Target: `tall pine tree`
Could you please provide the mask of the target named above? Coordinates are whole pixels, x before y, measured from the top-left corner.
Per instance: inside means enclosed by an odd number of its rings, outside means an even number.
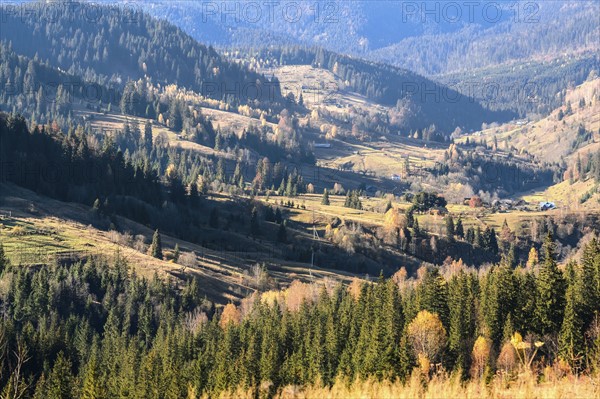
[[[558,332],[561,326],[564,312],[565,292],[565,281],[563,276],[557,265],[556,256],[556,247],[551,233],[549,232],[545,240],[543,248],[544,252],[544,261],[541,266],[537,281],[537,298],[536,302],[537,306],[536,317],[537,315],[538,332],[545,334]]]

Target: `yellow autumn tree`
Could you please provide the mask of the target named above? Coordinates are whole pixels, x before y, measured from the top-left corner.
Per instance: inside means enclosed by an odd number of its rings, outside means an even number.
[[[234,304],[230,303],[224,307],[223,312],[220,319],[219,324],[221,328],[225,328],[232,324],[237,326],[241,320],[241,313]]]
[[[528,259],[526,264],[528,268],[532,268],[533,267],[539,263],[539,254],[535,247],[532,247],[529,253]]]
[[[170,181],[175,179],[178,178],[178,173],[176,168],[174,164],[169,164],[166,170],[165,174],[168,180]]]
[[[392,244],[396,243],[400,234],[400,230],[407,226],[407,221],[405,216],[400,214],[396,208],[390,208],[386,213],[384,219],[384,238],[387,243]]]
[[[422,309],[408,326],[408,335],[413,349],[418,359],[422,371],[426,374],[429,372],[431,362],[435,362],[446,344],[446,331],[438,315]]]
[[[479,336],[475,342],[473,347],[472,354],[472,359],[471,374],[473,378],[480,378],[484,373],[486,367],[490,358],[491,351],[492,347],[492,343],[487,337]]]
[[[353,297],[356,302],[359,298],[362,290],[363,282],[357,278],[355,276],[352,280],[351,284],[348,286],[348,290],[352,297]]]
[[[497,360],[497,367],[505,373],[509,373],[515,368],[517,360],[517,355],[513,346],[510,342],[507,342],[503,345]]]

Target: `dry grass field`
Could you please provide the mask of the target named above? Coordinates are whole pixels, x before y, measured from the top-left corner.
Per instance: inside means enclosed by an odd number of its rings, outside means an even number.
[[[116,114],[113,113],[109,114],[94,112],[85,110],[76,111],[77,115],[84,117],[90,122],[91,126],[94,131],[109,135],[114,134],[117,130],[121,130],[126,122],[132,125],[137,124],[142,132],[147,121],[153,122],[153,138],[155,139],[160,135],[166,135],[171,146],[178,147],[183,149],[192,150],[207,155],[213,155],[218,153],[214,149],[186,140],[180,138],[177,133],[165,126],[144,118],[126,115]],[[226,154],[221,154],[221,156],[226,156]]]
[[[600,397],[600,381],[598,377],[583,377],[567,376],[560,378],[553,376],[549,370],[548,376],[544,375],[546,381],[538,382],[532,375],[521,375],[515,380],[506,381],[502,376],[496,376],[491,383],[487,384],[481,381],[470,381],[466,383],[461,382],[454,377],[445,375],[435,376],[427,382],[415,371],[409,381],[405,384],[398,382],[368,380],[364,381],[357,381],[351,384],[337,382],[331,387],[303,387],[289,386],[284,388],[274,396],[278,399],[359,399],[370,398],[393,399],[532,399],[591,399]],[[246,398],[253,398],[254,392],[237,391],[220,395],[221,399]]]
[[[175,263],[171,260],[158,260],[130,244],[138,236],[144,236],[147,249],[154,232],[147,227],[123,218],[117,218],[122,231],[128,232],[122,235],[92,227],[93,217],[89,208],[78,204],[65,203],[39,196],[27,190],[5,183],[1,187],[3,193],[0,224],[0,240],[11,263],[26,266],[65,261],[77,261],[93,256],[114,257],[118,252],[138,274],[151,278],[157,273],[164,278],[181,278],[187,276],[197,276],[202,280],[209,299],[219,303],[226,303],[232,300],[237,301],[253,291],[248,281],[252,266],[259,262],[266,264],[269,276],[278,287],[286,286],[295,279],[303,281],[317,281],[323,279],[348,282],[354,277],[350,273],[322,268],[312,268],[306,264],[284,260],[278,254],[265,247],[255,253],[241,253],[234,251],[217,251],[163,234],[162,238],[163,248],[168,258],[177,243],[181,252],[193,254],[193,261],[185,265]],[[231,233],[231,238],[243,247],[250,247],[249,242],[258,245],[244,236]]]

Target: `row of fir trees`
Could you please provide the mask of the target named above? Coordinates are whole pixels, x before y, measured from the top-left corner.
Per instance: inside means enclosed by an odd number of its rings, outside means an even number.
[[[404,381],[418,365],[426,373],[438,367],[458,373],[464,378],[479,378],[499,370],[516,374],[521,351],[542,365],[560,361],[576,372],[597,372],[600,356],[600,338],[598,334],[600,287],[600,244],[595,239],[586,244],[579,262],[569,262],[564,269],[558,268],[552,236],[547,237],[542,261],[535,269],[513,269],[501,263],[484,272],[458,267],[441,272],[439,268],[424,267],[417,278],[403,279],[400,272],[390,279],[326,287],[294,282],[285,293],[254,294],[237,306],[230,303],[221,310],[204,297],[201,280],[193,278],[182,285],[156,277],[149,279],[139,277],[117,252],[112,262],[96,258],[69,267],[57,265],[26,269],[10,263],[0,248],[1,302],[4,317],[0,318],[0,382],[2,397],[37,398],[189,398],[237,391],[273,394],[286,385],[330,385],[339,380],[350,382],[367,378]]]

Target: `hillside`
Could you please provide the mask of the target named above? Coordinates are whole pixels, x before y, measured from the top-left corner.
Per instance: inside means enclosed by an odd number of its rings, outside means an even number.
[[[567,91],[582,84],[591,77],[597,76],[600,69],[600,61],[596,51],[545,58],[511,62],[497,66],[470,69],[466,71],[435,76],[438,81],[463,93],[474,97],[483,105],[493,110],[513,110],[523,117],[537,118],[547,115],[558,107],[564,104]]]
[[[181,1],[162,1],[144,2],[142,7],[154,16],[172,21],[199,40],[222,47],[255,48],[298,44],[321,47],[337,52],[362,56],[371,60],[388,63],[430,76],[504,64],[516,61],[537,60],[598,49],[599,38],[597,28],[598,3],[594,1],[560,2],[499,2],[470,5],[465,3],[429,5],[396,1],[375,2],[335,0],[316,5],[308,1],[278,3],[274,5],[255,5],[243,0],[230,9],[218,4],[209,6]]]
[[[317,5],[306,1],[259,5],[249,1],[240,1],[230,9],[218,4],[190,4],[186,2],[145,2],[141,7],[154,16],[171,21],[199,40],[229,50],[233,48],[241,50],[303,46],[314,47],[400,67],[431,78],[476,99],[489,109],[516,112],[522,116],[550,112],[562,100],[561,92],[571,85],[580,85],[592,70],[598,71],[597,54],[600,41],[595,17],[600,11],[597,2],[590,0],[571,2],[490,2],[479,4],[460,3],[434,4],[387,1],[382,2],[354,1],[350,3],[336,0]]]
[[[509,148],[513,153],[525,155],[542,163],[559,165],[563,173],[556,178],[560,181],[542,190],[536,190],[523,196],[526,200],[535,202],[550,201],[557,203],[561,208],[586,210],[590,211],[598,209],[598,184],[600,180],[600,100],[600,81],[597,77],[588,80],[582,84],[566,91],[564,103],[546,117],[540,119],[496,126],[456,140],[457,143],[478,142],[498,143],[499,148]]]
[[[425,2],[352,0],[259,2],[251,1],[18,1],[0,3],[0,372],[0,399],[415,398],[551,399],[600,397],[600,81],[597,1]]]
[[[267,74],[273,74],[281,84],[283,92],[292,92],[296,99],[302,94],[312,106],[335,107],[352,112],[356,110],[360,115],[368,115],[362,119],[374,119],[373,114],[390,126],[390,133],[407,135],[411,131],[433,129],[437,140],[442,140],[457,128],[468,131],[480,128],[483,123],[506,121],[516,116],[511,111],[493,112],[483,107],[475,100],[448,87],[406,70],[390,66],[341,55],[317,48],[291,47],[282,47],[248,52],[236,52],[231,55],[252,61],[245,61],[252,67]],[[358,95],[364,98],[340,103],[338,93],[349,95]],[[365,98],[380,107],[368,109],[360,104]]]
[[[594,76],[582,84],[566,91],[564,102],[546,117],[525,123],[521,122],[497,126],[474,134],[475,140],[480,139],[490,140],[495,138],[500,143],[506,141],[519,152],[526,152],[547,163],[572,161],[578,154],[582,155],[596,150],[596,144],[600,139],[600,79]]]
[[[162,233],[162,243],[167,256],[164,261],[154,258],[147,253],[153,231],[146,226],[118,216],[114,220],[122,232],[98,228],[98,220],[89,207],[74,203],[59,202],[11,184],[0,184],[2,192],[0,199],[0,240],[8,257],[12,263],[23,266],[33,266],[55,261],[61,264],[70,264],[80,261],[85,261],[93,257],[113,259],[121,255],[138,275],[151,279],[156,272],[161,278],[172,278],[178,285],[195,277],[202,283],[202,292],[210,301],[223,305],[231,301],[239,301],[253,291],[287,286],[294,280],[309,282],[332,280],[349,282],[353,275],[339,271],[288,261],[282,258],[276,259],[268,251],[246,252],[239,250],[229,251],[209,248],[167,235]],[[173,260],[173,253],[176,243],[181,253],[179,261]],[[255,268],[263,262],[264,270]]]
[[[70,74],[108,86],[124,87],[129,80],[149,79],[156,85],[174,84],[197,91],[205,96],[237,103],[247,103],[255,100],[275,102],[279,100],[277,85],[269,82],[263,77],[224,59],[211,47],[200,44],[190,36],[167,21],[154,19],[141,11],[106,5],[101,7],[86,3],[52,2],[32,2],[21,6],[3,5],[2,41],[10,44],[11,49],[18,54],[42,61]],[[240,87],[249,84],[263,89],[258,98],[244,96]]]

